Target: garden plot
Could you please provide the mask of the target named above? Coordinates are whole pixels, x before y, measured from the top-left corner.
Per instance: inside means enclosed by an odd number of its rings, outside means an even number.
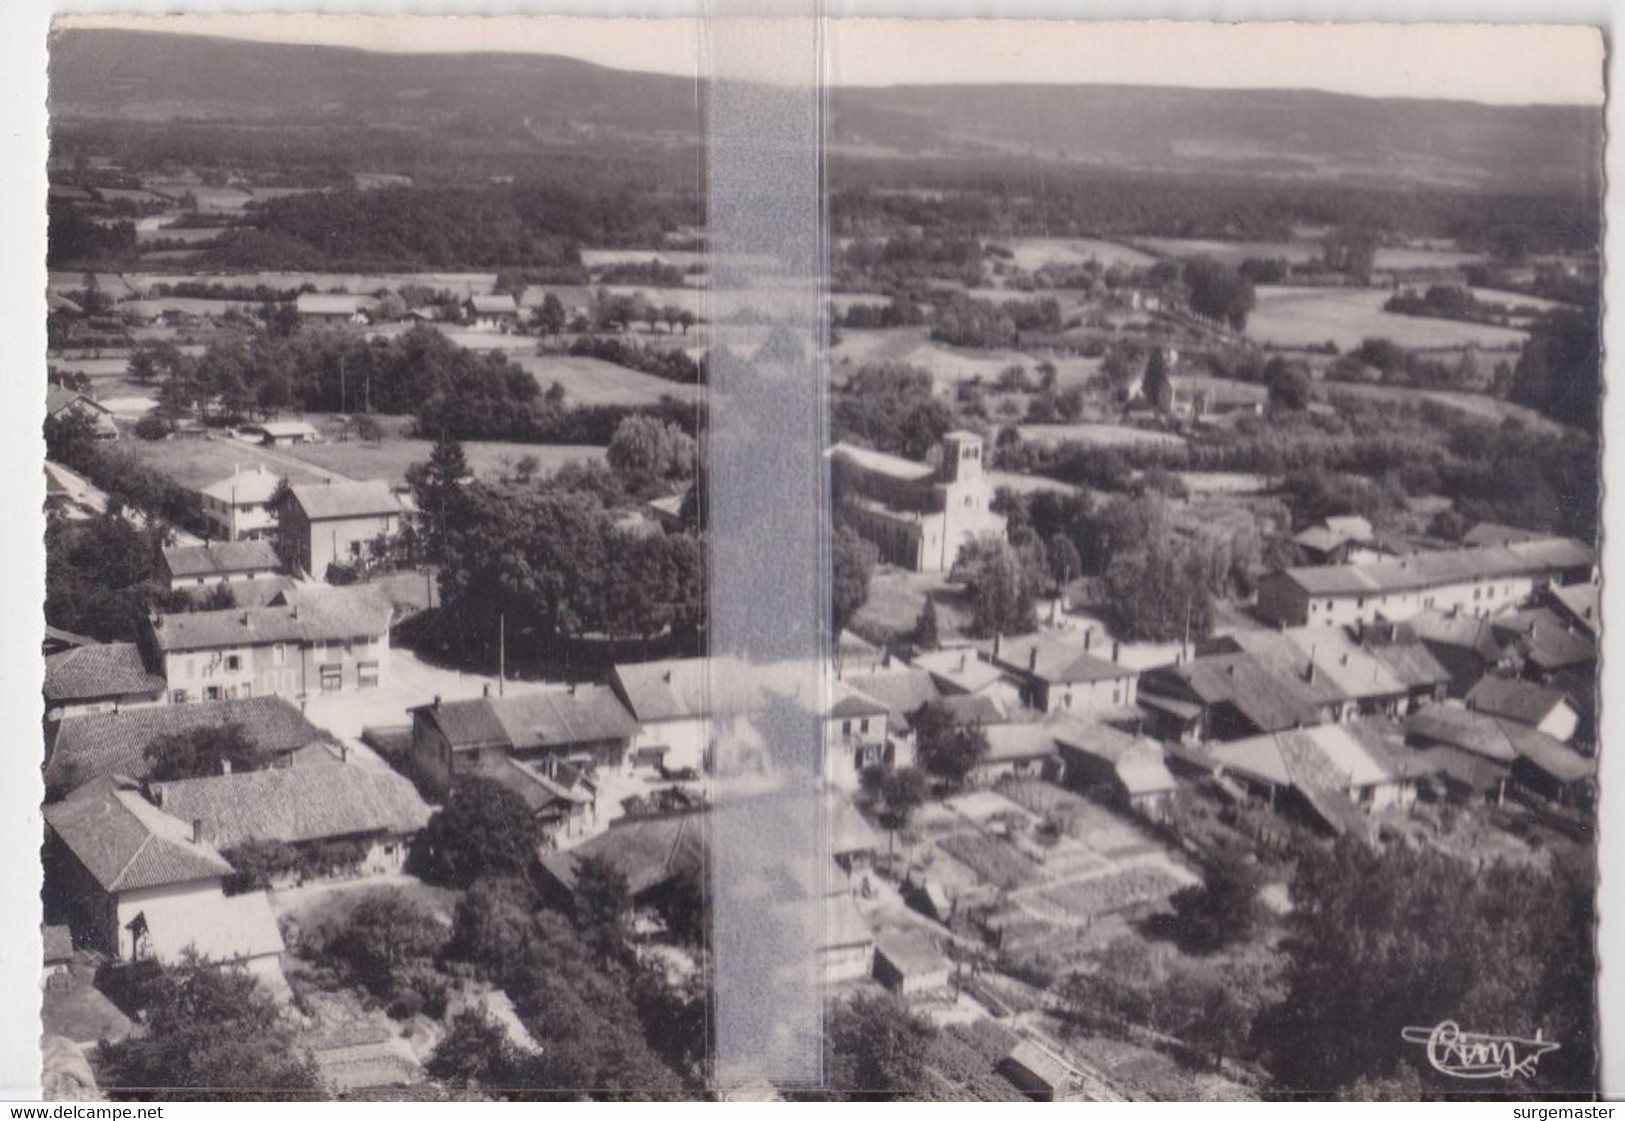
[[[1135,268],[1148,268],[1156,263],[1157,258],[1141,250],[1115,242],[1088,238],[1018,238],[1004,243],[1012,250],[1014,264],[1030,272],[1051,264],[1066,266],[1083,264],[1092,259],[1107,267],[1118,264]]]

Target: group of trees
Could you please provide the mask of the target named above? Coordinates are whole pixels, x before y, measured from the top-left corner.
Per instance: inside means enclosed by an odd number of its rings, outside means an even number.
[[[955,425],[953,406],[935,393],[935,384],[929,371],[903,364],[883,363],[861,366],[843,382],[831,385],[830,406],[831,435],[834,440],[849,441],[915,460],[922,460]]]
[[[1236,331],[1244,330],[1256,300],[1253,285],[1235,269],[1211,258],[1199,257],[1186,262],[1182,271],[1182,280],[1187,292],[1191,309],[1199,314],[1223,321]]]
[[[694,359],[682,349],[641,345],[623,336],[581,335],[569,347],[570,355],[596,358],[681,384],[705,384],[705,363]]]
[[[533,645],[539,651],[554,640],[598,636],[614,639],[647,638],[669,633],[692,638],[704,623],[704,557],[699,538],[690,534],[645,534],[621,527],[599,497],[590,491],[569,489],[552,480],[528,489],[508,492],[472,480],[457,485],[454,500],[444,503],[432,488],[418,497],[429,521],[438,525],[430,534],[431,555],[440,557],[442,638],[466,652],[489,650],[501,619],[505,619],[511,650]]]
[[[1015,345],[1022,332],[1057,333],[1064,327],[1059,305],[1053,297],[1033,299],[1012,299],[996,304],[989,300],[955,293],[937,308],[932,321],[931,336],[950,345],[983,348],[1001,348]]]

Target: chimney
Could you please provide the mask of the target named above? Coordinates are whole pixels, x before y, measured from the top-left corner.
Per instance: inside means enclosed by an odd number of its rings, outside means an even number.
[[[958,668],[961,673],[967,668],[967,652],[961,651]]]
[[[482,693],[484,697],[489,698],[491,694],[491,687],[489,682],[483,684],[482,689]]]
[[[211,539],[205,538],[203,542],[203,547],[207,550],[211,549],[212,545]]]
[[[1528,633],[1528,637],[1534,640],[1537,636],[1538,630],[1538,622],[1531,622]]]
[[[662,677],[664,682],[668,684],[672,682],[672,672],[669,668],[664,671]]]
[[[195,817],[192,821],[192,842],[195,844],[203,844],[203,820]]]
[[[233,773],[232,761],[228,758],[221,759],[221,773],[224,775],[229,775]]]
[[[1038,655],[1038,650],[1036,645],[1029,651],[1028,666],[1029,672],[1035,672]]]
[[[1398,622],[1390,622],[1390,641],[1398,641]]]
[[[1316,681],[1317,669],[1313,661],[1308,664],[1305,677],[1308,683],[1312,684]]]
[[[1084,638],[1084,651],[1089,653],[1092,643],[1092,626],[1085,629]]]
[[[1349,662],[1349,654],[1345,652],[1341,655],[1340,664],[1344,666],[1347,666]]]
[[[1114,639],[1112,644],[1111,659],[1113,663],[1118,663],[1120,659],[1120,641]]]
[[[999,658],[1001,653],[1002,639],[1000,635],[996,632],[994,640],[992,653],[995,660]]]
[[[571,683],[568,687],[568,695],[575,696],[576,694],[577,687],[575,683]]]
[[[891,652],[888,646],[882,653],[880,664],[880,668],[889,668],[891,661]]]
[[[339,759],[340,763],[347,763],[348,751],[348,747],[344,742],[340,741],[338,745],[339,749]]]
[[[440,709],[442,699],[440,695],[435,695],[433,699],[432,708],[437,711]]]

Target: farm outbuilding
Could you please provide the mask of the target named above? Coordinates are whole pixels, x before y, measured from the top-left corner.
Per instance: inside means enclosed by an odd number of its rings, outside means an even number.
[[[935,992],[946,989],[950,982],[952,965],[925,934],[910,930],[890,930],[875,936],[874,977],[885,987],[903,996]]]

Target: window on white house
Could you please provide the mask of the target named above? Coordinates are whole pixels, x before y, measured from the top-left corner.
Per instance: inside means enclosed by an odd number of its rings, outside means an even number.
[[[852,729],[852,723],[849,719],[845,721],[843,721],[841,731],[843,736],[850,736]]]
[[[226,656],[225,661],[226,668],[228,672],[240,672],[242,664],[241,656],[236,654],[231,654]]]

